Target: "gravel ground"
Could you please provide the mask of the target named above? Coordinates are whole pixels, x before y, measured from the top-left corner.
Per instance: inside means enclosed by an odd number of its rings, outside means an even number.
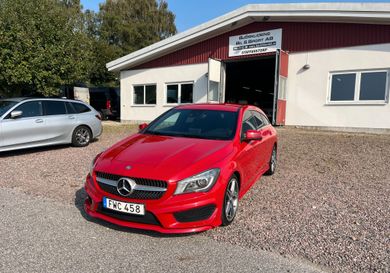
[[[301,259],[285,258],[274,253],[239,247],[226,242],[218,242],[202,234],[173,236],[158,236],[158,234],[120,228],[101,221],[87,221],[80,215],[86,216],[73,206],[48,199],[24,194],[16,190],[0,188],[0,199],[2,203],[0,210],[1,219],[0,224],[0,272],[5,273],[78,272],[102,272],[106,273],[135,272],[139,273],[143,272],[196,273],[200,272],[217,273],[252,273],[257,272],[280,273],[325,273],[321,269]]]
[[[240,203],[239,213],[233,225],[225,228],[218,228],[202,234],[214,239],[247,248],[270,251],[292,257],[306,259],[333,272],[390,272],[390,171],[390,135],[351,134],[290,129],[279,129],[279,159],[277,173],[271,177],[264,177],[254,185]],[[136,129],[131,126],[105,126],[105,131],[101,138],[86,148],[79,149],[67,146],[6,153],[0,154],[0,187],[13,188],[19,191],[36,196],[43,196],[63,202],[80,204],[83,196],[82,186],[93,156]]]

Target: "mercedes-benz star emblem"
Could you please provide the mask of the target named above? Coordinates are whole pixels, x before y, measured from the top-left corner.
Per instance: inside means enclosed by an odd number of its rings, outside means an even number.
[[[125,197],[131,195],[134,190],[134,188],[136,184],[132,179],[126,178],[120,178],[118,181],[117,186],[117,190],[119,194]]]
[[[130,170],[132,167],[129,165],[128,164],[125,168],[126,170]]]

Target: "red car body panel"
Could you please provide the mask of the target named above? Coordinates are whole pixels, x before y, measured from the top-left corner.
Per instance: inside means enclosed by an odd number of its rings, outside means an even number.
[[[208,110],[238,112],[237,129],[233,140],[215,140],[154,135],[138,133],[119,142],[101,154],[96,161],[92,175],[87,175],[85,187],[88,197],[85,202],[85,210],[89,215],[121,226],[151,230],[164,233],[179,233],[200,232],[221,225],[221,219],[225,189],[230,178],[234,173],[239,176],[240,186],[239,199],[243,196],[257,180],[269,167],[268,163],[274,146],[277,141],[276,130],[270,125],[266,125],[259,130],[262,136],[261,140],[241,141],[241,126],[244,113],[250,110],[262,113],[260,109],[253,106],[247,106],[223,104],[196,104],[179,106],[178,109],[204,109]],[[101,189],[96,180],[96,172],[115,174],[124,177],[136,177],[163,181],[167,181],[167,189],[161,198],[154,200],[148,200],[132,199],[107,192]],[[104,214],[98,208],[104,196],[119,201],[144,204],[146,211],[154,215],[160,224],[148,224],[124,220]],[[174,195],[176,188],[177,182],[197,174],[214,168],[220,168],[220,173],[214,186],[208,192],[197,192]],[[190,222],[181,222],[176,219],[175,213],[202,207],[212,205],[216,208],[207,219]],[[131,169],[125,168],[130,165]]]

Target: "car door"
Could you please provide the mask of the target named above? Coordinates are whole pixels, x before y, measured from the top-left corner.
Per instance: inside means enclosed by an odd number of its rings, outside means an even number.
[[[262,172],[266,167],[267,169],[273,146],[273,131],[271,126],[268,120],[264,115],[257,111],[253,110],[251,110],[253,116],[256,123],[256,129],[262,133],[262,140],[258,143],[258,147],[259,164],[257,167],[258,172]]]
[[[240,153],[237,160],[242,170],[243,176],[242,186],[244,191],[248,188],[255,178],[259,164],[259,153],[258,155],[259,145],[260,141],[255,140],[249,141],[244,141],[245,133],[249,130],[256,130],[256,123],[252,114],[250,110],[246,110],[244,114],[241,126],[241,132]]]
[[[74,113],[68,113],[67,108],[65,105],[65,101],[55,100],[44,100],[43,103],[44,114],[45,124],[45,131],[47,135],[48,141],[51,143],[69,143],[71,139],[71,135],[73,130],[76,126],[76,118]]]
[[[28,101],[23,103],[16,107],[13,111],[22,111],[22,116],[15,118],[11,118],[11,115],[9,114],[1,121],[2,139],[2,144],[3,148],[11,148],[15,146],[27,146],[27,144],[35,145],[44,142],[46,138],[46,136],[43,130],[44,126],[44,120],[42,114],[43,114],[41,101]]]

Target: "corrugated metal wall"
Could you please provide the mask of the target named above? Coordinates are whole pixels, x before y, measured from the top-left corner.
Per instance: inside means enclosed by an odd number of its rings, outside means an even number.
[[[224,60],[233,59],[228,57],[228,50],[229,36],[281,28],[283,29],[282,36],[282,49],[286,51],[293,52],[326,49],[362,45],[384,43],[390,43],[390,25],[347,24],[339,23],[310,23],[298,22],[294,23],[260,22],[256,22],[235,30],[185,48],[143,64],[132,69],[159,67],[178,65],[202,63],[206,63],[209,57]]]

